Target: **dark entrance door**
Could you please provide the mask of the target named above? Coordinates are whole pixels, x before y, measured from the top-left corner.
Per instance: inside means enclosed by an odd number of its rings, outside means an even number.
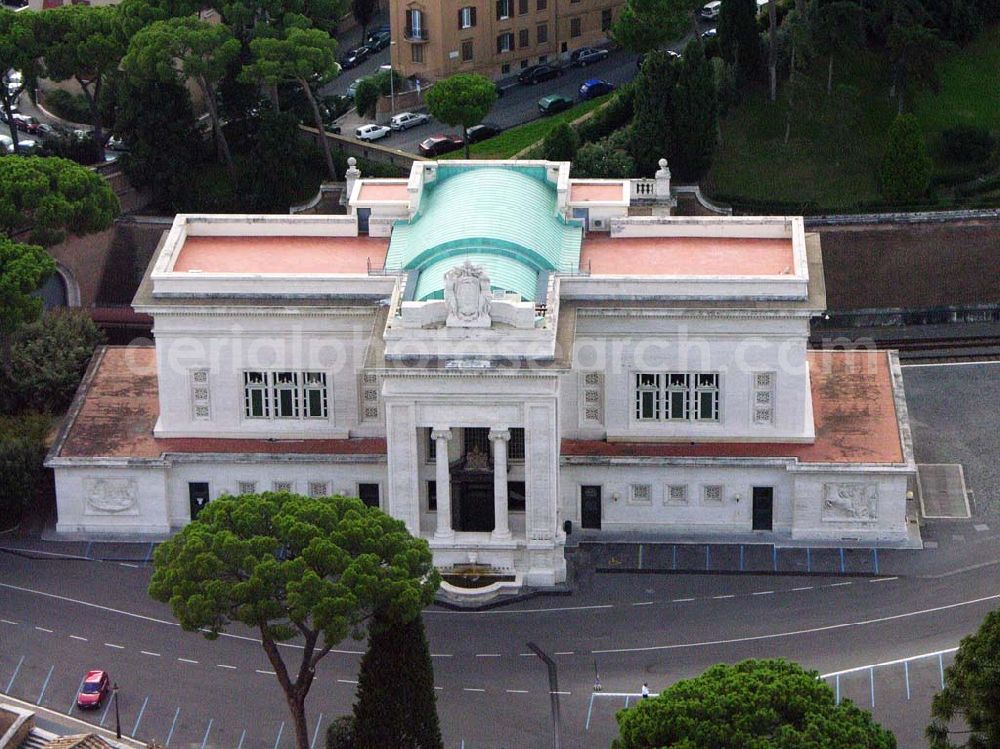
[[[371,212],[371,208],[358,208],[357,213],[359,233],[367,234],[369,227],[369,221]]]
[[[753,487],[752,502],[752,529],[756,530],[771,531],[773,526],[773,487]]]
[[[190,519],[194,520],[202,509],[206,506],[209,501],[209,484],[206,482],[189,482]]]
[[[466,481],[461,484],[460,495],[458,499],[459,515],[459,521],[458,530],[468,532],[488,532],[493,530],[495,525],[493,487],[492,482],[480,481]]]
[[[581,486],[581,526],[585,529],[589,528],[596,529],[601,529],[602,507],[602,491],[601,486]]]
[[[376,483],[360,483],[358,486],[359,497],[367,507],[380,507],[379,485]]]

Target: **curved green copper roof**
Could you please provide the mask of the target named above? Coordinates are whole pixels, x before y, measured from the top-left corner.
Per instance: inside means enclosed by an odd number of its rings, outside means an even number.
[[[556,213],[556,187],[546,181],[544,167],[486,165],[482,166],[439,166],[436,181],[425,186],[417,213],[411,221],[399,221],[394,227],[386,259],[386,269],[420,270],[414,299],[442,298],[445,272],[467,260],[484,268],[495,290],[513,291],[530,300],[535,296],[538,273],[542,271],[575,271],[578,267],[582,230],[578,221],[566,221]]]

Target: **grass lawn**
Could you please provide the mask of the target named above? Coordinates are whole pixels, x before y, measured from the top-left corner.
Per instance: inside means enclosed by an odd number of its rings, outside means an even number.
[[[787,203],[787,210],[850,210],[880,201],[878,174],[888,129],[896,115],[896,101],[889,98],[889,67],[882,56],[867,52],[853,54],[835,63],[833,95],[827,97],[825,89],[825,60],[819,60],[804,93],[799,95],[794,108],[788,107],[787,90],[779,91],[778,102],[770,103],[763,87],[753,91],[746,101],[728,111],[721,124],[722,141],[704,185],[712,196],[725,201]],[[997,95],[996,71],[1000,66],[1000,28],[993,28],[941,65],[942,86],[938,94],[927,92],[917,95],[914,108],[931,146],[941,130],[963,121],[1000,129],[1000,99]],[[790,136],[786,145],[785,130],[790,121]]]
[[[554,115],[540,118],[506,130],[496,137],[474,144],[470,149],[470,158],[485,159],[509,159],[515,154],[544,138],[551,129],[562,122],[571,122],[599,106],[607,100],[607,95],[580,103],[569,109]],[[464,151],[460,150],[443,156],[444,159],[464,159]]]

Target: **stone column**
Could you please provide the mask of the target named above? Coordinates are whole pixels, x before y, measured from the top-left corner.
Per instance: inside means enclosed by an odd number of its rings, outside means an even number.
[[[510,431],[506,429],[491,429],[489,439],[493,442],[494,454],[494,479],[495,525],[491,538],[498,540],[511,539],[511,533],[509,528],[508,507],[508,466],[507,462],[508,450],[508,442],[510,438]]]
[[[440,539],[452,538],[454,535],[451,520],[450,471],[449,463],[448,444],[452,436],[450,429],[435,429],[430,433],[435,444],[437,524],[434,536]]]

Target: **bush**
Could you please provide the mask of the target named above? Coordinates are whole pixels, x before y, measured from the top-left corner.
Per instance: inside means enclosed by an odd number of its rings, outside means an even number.
[[[0,518],[4,519],[0,524],[0,531],[18,523],[24,509],[34,497],[38,483],[44,469],[42,464],[45,454],[45,438],[51,426],[50,418],[34,414],[29,414],[16,417],[0,417]]]
[[[72,123],[83,124],[93,124],[89,106],[84,96],[58,88],[53,88],[43,92],[42,102],[44,107],[58,117]]]
[[[944,130],[939,137],[938,142],[939,152],[943,158],[954,163],[965,164],[979,164],[989,160],[997,143],[987,128],[974,125],[960,124]]]
[[[326,742],[326,749],[354,749],[354,719],[352,715],[342,716],[332,722],[327,729]]]
[[[632,177],[635,173],[635,163],[626,151],[615,147],[613,143],[613,138],[607,138],[600,141],[583,145],[577,152],[573,160],[573,173],[575,177],[596,178],[606,178],[611,179]]]
[[[577,126],[576,130],[582,144],[597,141],[626,126],[632,119],[634,115],[634,101],[635,97],[634,88],[630,82],[622,86],[611,96],[606,104],[593,112],[592,116]]]
[[[568,123],[563,122],[551,130],[545,137],[543,146],[544,158],[551,161],[571,161],[579,147],[580,141],[578,135]]]
[[[925,194],[929,185],[931,166],[920,127],[914,115],[901,115],[896,117],[889,131],[889,141],[882,165],[882,188],[884,197],[889,201],[899,203],[916,200]]]

